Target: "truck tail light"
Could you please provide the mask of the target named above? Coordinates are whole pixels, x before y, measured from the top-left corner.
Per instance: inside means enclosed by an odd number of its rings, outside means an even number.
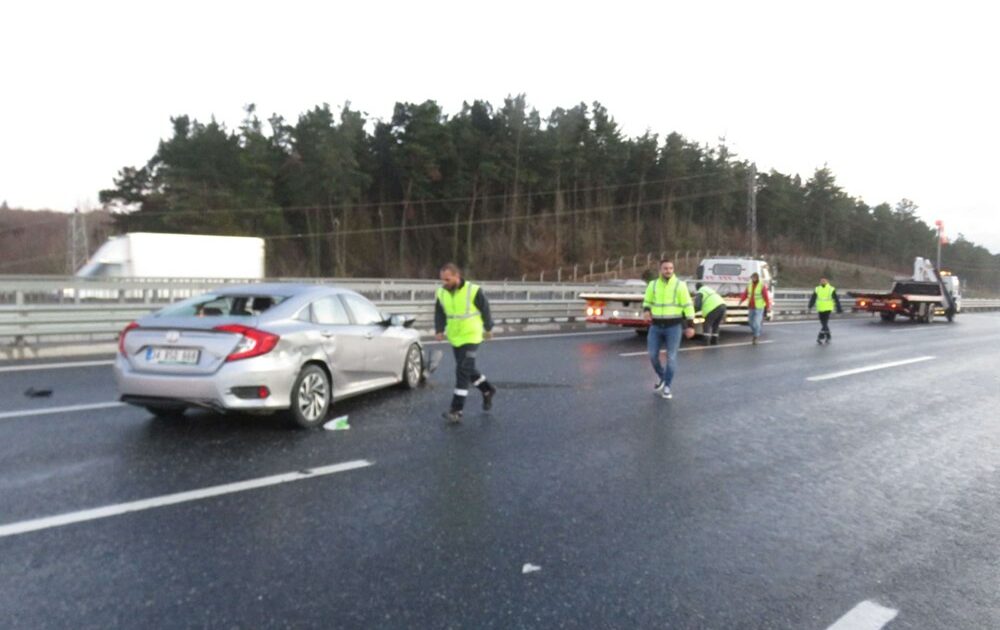
[[[226,358],[226,362],[235,361],[264,355],[274,349],[280,339],[278,335],[245,326],[233,324],[215,327],[213,330],[243,335],[235,348]]]
[[[139,324],[136,322],[131,322],[125,327],[119,335],[118,343],[118,347],[119,353],[123,356],[127,356],[124,346],[124,344],[127,333],[139,327]]]

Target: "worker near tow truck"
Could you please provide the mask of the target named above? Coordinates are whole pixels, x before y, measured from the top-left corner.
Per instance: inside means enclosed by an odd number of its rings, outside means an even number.
[[[767,288],[761,280],[759,274],[755,272],[751,276],[751,280],[741,295],[739,305],[746,299],[748,303],[748,322],[751,328],[753,345],[757,345],[761,334],[762,324],[765,314],[772,308],[771,299]]]
[[[476,358],[478,350],[483,340],[491,338],[493,325],[488,301],[478,285],[468,282],[464,279],[458,266],[447,262],[440,270],[441,287],[437,290],[435,309],[435,331],[437,340],[442,341],[446,338],[452,347],[456,364],[456,383],[449,411],[442,415],[449,424],[457,424],[461,422],[470,384],[481,391],[483,399],[483,411],[490,411],[497,389],[476,369]]]
[[[692,323],[694,316],[694,308],[687,285],[674,275],[674,265],[672,261],[665,259],[660,261],[660,275],[647,285],[643,303],[644,317],[649,324],[647,339],[647,349],[650,361],[658,379],[653,390],[665,399],[672,398],[671,385],[675,373],[679,348],[682,334],[688,338],[693,337],[695,332]],[[665,366],[661,364],[659,357],[660,352],[665,346],[667,354],[667,362]]]
[[[726,307],[724,299],[717,291],[699,282],[696,286],[696,293],[694,297],[694,310],[702,314],[703,320],[703,334],[706,345],[717,345],[719,338],[719,329],[726,316]]]
[[[815,306],[821,324],[821,328],[817,340],[817,344],[829,344],[831,340],[831,335],[829,327],[829,319],[835,307],[838,314],[843,312],[841,304],[835,288],[830,284],[826,278],[821,278],[820,283],[814,290],[808,305],[809,311]]]

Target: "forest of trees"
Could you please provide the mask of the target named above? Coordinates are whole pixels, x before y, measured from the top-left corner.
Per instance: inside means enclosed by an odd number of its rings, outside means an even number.
[[[604,106],[580,104],[542,116],[521,95],[506,99],[499,108],[482,101],[466,102],[455,115],[446,115],[435,101],[396,104],[391,120],[371,120],[347,103],[337,112],[325,104],[300,115],[294,123],[274,115],[263,123],[251,104],[238,130],[181,116],[172,119],[173,131],[145,166],[122,168],[112,189],[101,191],[101,201],[116,209],[117,229],[264,236],[268,241],[269,273],[284,276],[428,276],[446,259],[456,260],[484,279],[509,276],[617,255],[681,249],[747,249],[746,218],[750,159],[732,154],[723,143],[713,147],[690,142],[677,133],[626,137]],[[824,166],[807,179],[774,171],[760,174],[756,181],[760,250],[767,252],[823,256],[900,270],[908,269],[915,255],[934,256],[935,232],[915,215],[916,205],[908,200],[871,206],[840,188],[833,173]],[[1000,258],[962,238],[948,246],[947,265],[961,274],[995,287]]]

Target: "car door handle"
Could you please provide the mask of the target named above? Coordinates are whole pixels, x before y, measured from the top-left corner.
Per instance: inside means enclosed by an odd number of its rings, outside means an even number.
[[[329,338],[333,337],[335,333],[334,333],[330,331],[324,331],[320,334],[325,338]]]

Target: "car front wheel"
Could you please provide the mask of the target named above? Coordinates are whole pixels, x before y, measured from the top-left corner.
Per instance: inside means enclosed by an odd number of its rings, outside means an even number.
[[[329,379],[324,371],[316,365],[307,365],[300,373],[293,386],[292,392],[290,414],[292,420],[299,426],[303,428],[314,428],[320,426],[326,418],[330,405],[331,396]]]
[[[402,383],[406,389],[415,389],[422,381],[424,377],[424,370],[422,352],[417,344],[412,344],[407,352],[406,357],[404,362]]]

